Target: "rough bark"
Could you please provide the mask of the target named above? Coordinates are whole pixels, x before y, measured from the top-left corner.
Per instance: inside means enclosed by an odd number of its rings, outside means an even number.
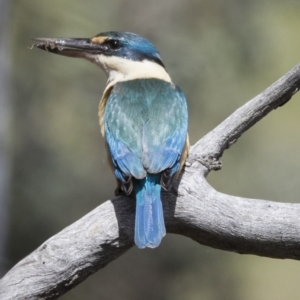
[[[220,168],[219,159],[224,151],[244,132],[274,109],[286,103],[300,88],[300,63],[270,87],[237,110],[223,122],[194,145],[191,149],[189,158],[180,179],[174,184],[170,192],[163,193],[163,204],[167,231],[189,237],[201,244],[224,250],[277,258],[300,259],[300,205],[273,202],[265,200],[249,199],[223,194],[212,188],[205,179],[210,170]],[[116,258],[133,246],[133,237],[135,200],[122,195],[104,203],[79,220],[48,240],[32,253],[21,261],[4,276],[0,283],[0,299],[55,299]]]

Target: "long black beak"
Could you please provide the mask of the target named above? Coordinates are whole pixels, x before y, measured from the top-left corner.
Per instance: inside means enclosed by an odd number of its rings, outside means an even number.
[[[105,46],[99,44],[93,43],[90,38],[34,38],[33,40],[38,42],[32,46],[52,53],[72,57],[80,57],[89,59],[89,55],[90,56],[103,53],[105,50]]]

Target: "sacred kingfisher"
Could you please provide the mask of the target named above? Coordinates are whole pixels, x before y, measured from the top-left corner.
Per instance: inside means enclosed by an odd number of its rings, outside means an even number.
[[[173,179],[180,173],[188,154],[189,144],[187,131],[188,125],[188,114],[185,96],[178,86],[172,83],[157,49],[146,39],[136,34],[128,32],[116,32],[112,31],[98,34],[91,38],[36,38],[36,47],[49,52],[70,57],[84,58],[101,67],[108,76],[108,80],[99,105],[99,113],[101,132],[105,139],[109,162],[117,179],[119,189],[127,195],[134,193],[136,198],[135,235],[135,244],[140,248],[154,248],[158,246],[166,233],[161,196],[161,188],[166,190],[170,189]]]

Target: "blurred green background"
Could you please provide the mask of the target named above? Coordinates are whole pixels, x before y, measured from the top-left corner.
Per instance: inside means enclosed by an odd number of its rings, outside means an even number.
[[[299,62],[300,0],[256,0],[190,0],[186,1],[168,0],[97,0],[82,1],[74,0],[8,0],[7,24],[2,29],[0,56],[5,62],[6,80],[10,79],[10,100],[0,116],[5,133],[2,157],[6,154],[6,176],[9,180],[8,204],[2,208],[2,235],[6,240],[5,252],[0,259],[2,272],[6,271],[50,237],[114,195],[115,181],[106,163],[104,142],[99,132],[97,108],[107,79],[101,70],[86,61],[57,56],[35,49],[30,50],[32,37],[90,37],[100,32],[111,30],[132,31],[149,38],[158,48],[173,80],[185,92],[189,107],[189,131],[192,144],[216,126],[233,111],[267,87]],[[192,300],[196,299],[213,300],[262,299],[267,300],[300,299],[300,264],[296,261],[271,259],[225,252],[205,247],[181,236],[168,235],[158,249],[141,251],[134,248],[65,295],[61,299],[91,299],[117,300],[121,299]],[[287,105],[273,112],[247,132],[223,157],[223,170],[209,174],[208,180],[219,191],[240,196],[286,202],[299,202],[300,187],[299,130],[300,96],[296,95]]]

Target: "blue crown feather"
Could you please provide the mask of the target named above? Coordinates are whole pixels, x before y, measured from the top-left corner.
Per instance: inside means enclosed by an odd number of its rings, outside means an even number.
[[[121,32],[109,31],[111,32],[106,32],[96,35],[96,37],[101,36],[106,37],[110,40],[118,40],[121,46],[120,50],[116,51],[114,54],[121,57],[132,60],[137,61],[141,61],[146,59],[155,62],[164,67],[165,67],[163,63],[160,55],[158,51],[154,45],[150,41],[145,38],[134,33],[128,32]]]

